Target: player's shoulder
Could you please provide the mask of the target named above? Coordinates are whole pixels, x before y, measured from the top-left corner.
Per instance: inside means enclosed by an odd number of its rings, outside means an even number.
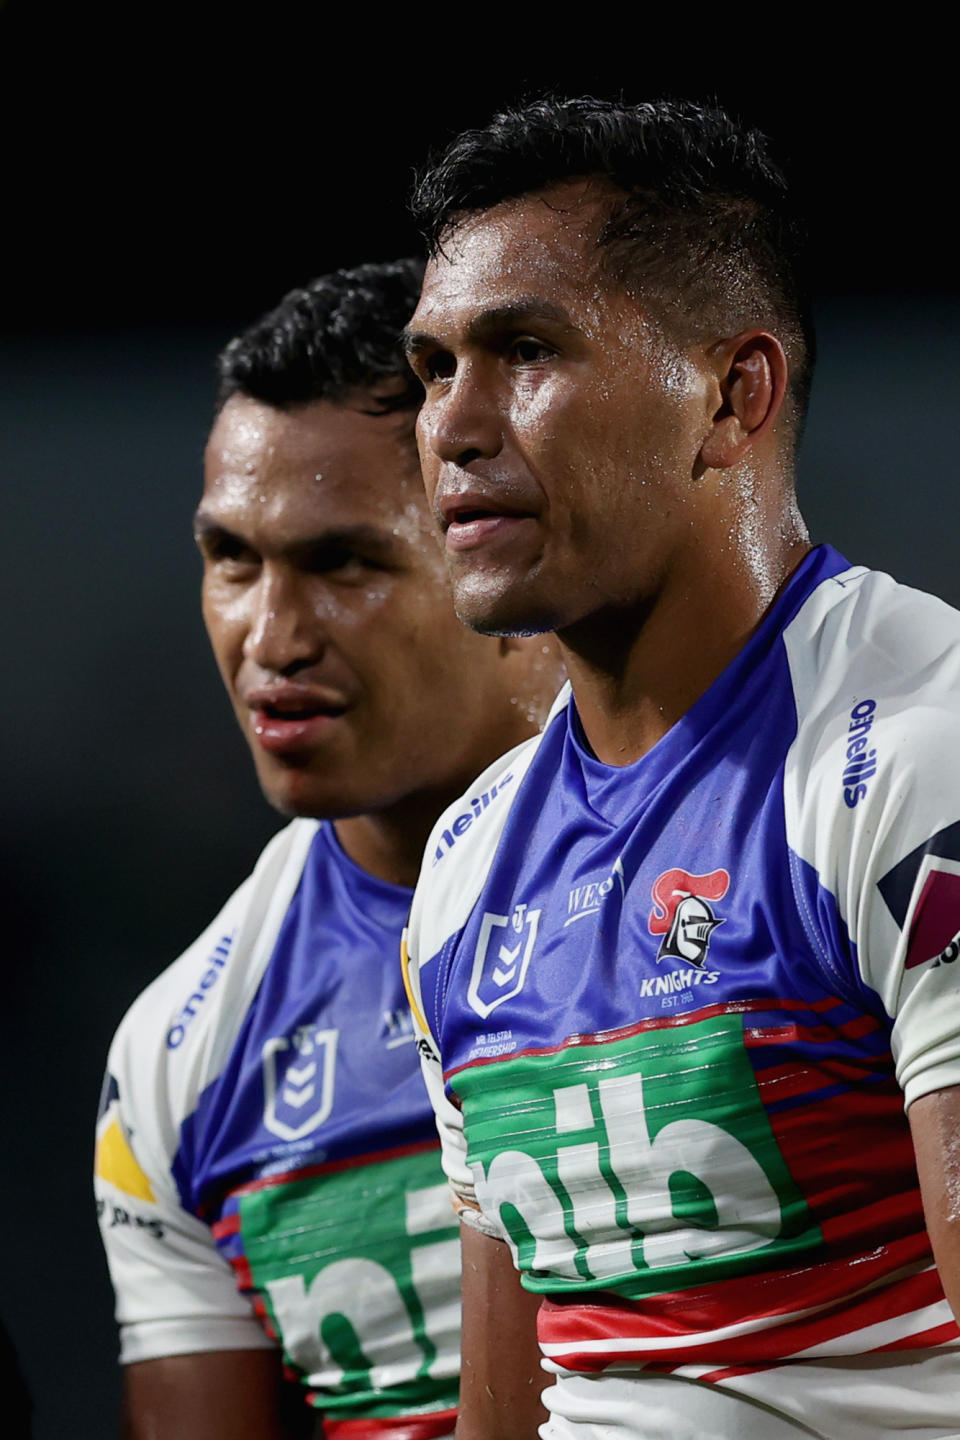
[[[960,613],[938,598],[898,583],[885,573],[856,568],[821,584],[784,633],[797,709],[797,732],[786,765],[785,794],[788,836],[791,846],[837,890],[925,840],[940,825],[960,816],[960,774],[951,760],[960,723]]]
[[[785,630],[784,636],[800,724],[814,722],[849,699],[862,708],[872,698],[879,711],[882,697],[887,714],[909,711],[915,723],[921,726],[932,717],[924,712],[960,713],[960,612],[937,597],[902,584],[882,572],[855,567],[822,581]]]
[[[318,827],[315,821],[294,820],[269,841],[252,871],[199,936],[134,1001],[118,1027],[108,1057],[108,1072],[132,1108],[145,1096],[152,1110],[162,1096],[178,1122],[190,1110],[191,1102],[225,1063],[273,950],[283,920],[298,884]]]
[[[413,904],[410,931],[420,958],[428,958],[445,938],[463,923],[481,890],[521,783],[535,761],[545,736],[554,724],[563,723],[571,692],[567,682],[556,698],[542,731],[501,756],[478,777],[466,792],[441,815],[428,841]]]

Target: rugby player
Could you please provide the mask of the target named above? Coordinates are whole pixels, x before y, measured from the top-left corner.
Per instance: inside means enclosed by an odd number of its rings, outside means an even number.
[[[796,506],[793,471],[813,356],[797,220],[765,138],[713,108],[675,102],[633,106],[584,99],[536,102],[458,138],[421,181],[414,204],[432,253],[406,344],[427,393],[418,423],[425,486],[445,541],[458,614],[483,634],[557,632],[571,679],[542,734],[490,769],[476,785],[497,796],[453,849],[444,846],[450,815],[437,822],[411,916],[408,969],[449,1172],[465,1225],[462,1440],[529,1440],[539,1413],[523,1340],[529,1297],[540,1297],[539,1342],[550,1385],[543,1436],[862,1440],[959,1435],[960,1017],[955,963],[960,953],[960,616],[943,604],[810,543]]]
[[[194,525],[203,563],[203,611],[214,654],[268,800],[293,821],[270,842],[253,872],[197,941],[134,1003],[111,1048],[98,1139],[96,1192],[121,1326],[128,1436],[165,1440],[274,1440],[321,1413],[327,1435],[425,1440],[452,1433],[458,1369],[459,1252],[433,1117],[423,1086],[397,956],[424,841],[437,815],[477,772],[541,722],[561,680],[541,641],[513,642],[478,636],[458,623],[418,472],[413,425],[422,390],[410,374],[397,340],[418,296],[422,265],[406,261],[337,272],[293,293],[220,355],[221,401],[206,451],[204,491]],[[479,790],[450,839],[454,845],[490,797]],[[281,1365],[299,1382],[298,1416],[289,1416]]]

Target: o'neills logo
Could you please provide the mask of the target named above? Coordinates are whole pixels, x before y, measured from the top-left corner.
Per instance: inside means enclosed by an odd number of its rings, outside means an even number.
[[[657,955],[658,963],[669,956],[699,967],[704,965],[713,931],[724,921],[716,916],[710,903],[722,899],[730,885],[729,873],[720,869],[705,875],[693,875],[681,869],[671,869],[659,875],[652,888],[653,907],[648,922],[649,933],[663,936]]]
[[[867,795],[867,783],[877,771],[876,748],[869,748],[869,735],[875,720],[876,703],[871,697],[856,704],[850,712],[844,767],[842,779],[844,800],[848,808],[853,808]]]

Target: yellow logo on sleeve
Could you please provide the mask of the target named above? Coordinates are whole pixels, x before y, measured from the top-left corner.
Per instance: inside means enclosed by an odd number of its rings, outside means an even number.
[[[149,1179],[139,1165],[122,1130],[116,1115],[98,1139],[95,1160],[95,1175],[130,1196],[155,1203],[156,1199]]]
[[[407,944],[407,930],[404,930],[401,939],[400,953],[403,984],[413,1017],[425,1036],[430,1033],[418,1002],[418,995],[414,989],[414,980],[411,972],[410,959]]]

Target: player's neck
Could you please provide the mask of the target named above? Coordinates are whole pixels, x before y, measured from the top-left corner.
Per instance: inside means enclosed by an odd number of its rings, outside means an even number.
[[[629,613],[603,617],[602,625],[584,626],[560,636],[581,722],[589,744],[601,762],[617,766],[630,764],[651,749],[705,692],[747,642],[778,593],[811,546],[801,525],[770,542],[763,554],[742,546],[694,555],[692,564],[676,566],[655,595]]]
[[[508,736],[503,744],[498,742],[474,762],[470,762],[441,788],[420,791],[402,798],[387,809],[374,813],[335,820],[334,825],[340,845],[354,863],[375,877],[393,884],[413,888],[418,880],[424,849],[433,827],[442,812],[459,797],[475,777],[500,754],[530,733],[528,726],[520,735]]]
[[[413,829],[407,829],[399,814],[392,810],[383,814],[358,816],[335,820],[334,826],[340,845],[351,860],[370,875],[392,884],[413,888],[418,877],[424,846],[437,813],[430,818],[412,815],[408,817]]]
[[[542,636],[520,641],[499,641],[505,662],[497,684],[476,690],[472,712],[464,715],[460,735],[462,748],[443,776],[427,787],[402,796],[382,810],[333,822],[342,848],[354,862],[380,880],[411,887],[416,884],[426,843],[436,821],[447,807],[457,801],[480,774],[506,752],[538,732],[565,677],[557,647]]]

